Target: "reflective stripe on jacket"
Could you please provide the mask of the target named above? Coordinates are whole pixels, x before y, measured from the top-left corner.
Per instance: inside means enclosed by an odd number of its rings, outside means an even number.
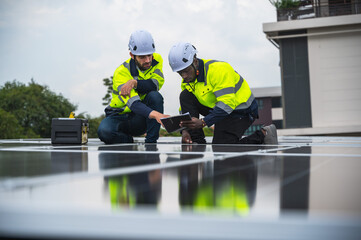
[[[133,103],[138,100],[143,100],[147,94],[141,94],[135,89],[131,90],[130,96],[120,96],[120,92],[121,88],[127,81],[131,79],[142,80],[150,80],[156,85],[158,92],[164,84],[164,77],[162,69],[163,64],[163,60],[160,54],[153,53],[153,57],[152,66],[147,70],[143,72],[139,70],[136,66],[134,59],[130,58],[117,68],[113,76],[113,86],[112,99],[110,104],[106,109],[112,109],[116,112],[123,113],[127,113],[131,112],[130,108]]]
[[[229,114],[236,110],[242,110],[247,109],[251,105],[254,98],[248,84],[228,63],[214,60],[210,60],[198,59],[199,65],[199,74],[195,82],[187,83],[182,82],[182,90],[187,89],[188,91],[193,93],[201,104],[210,108],[218,107],[220,108]]]

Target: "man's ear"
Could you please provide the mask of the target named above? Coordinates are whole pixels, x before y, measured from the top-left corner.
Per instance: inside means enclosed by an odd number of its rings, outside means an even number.
[[[130,52],[129,53],[132,59],[134,59],[135,55]]]
[[[198,59],[196,57],[196,55],[195,55],[193,60],[193,64],[198,68]]]

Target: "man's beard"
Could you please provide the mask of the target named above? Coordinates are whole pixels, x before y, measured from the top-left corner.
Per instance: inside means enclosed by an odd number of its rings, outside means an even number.
[[[150,67],[144,67],[135,59],[134,59],[136,64],[141,71],[143,71],[147,70],[151,67],[151,63],[149,66]]]

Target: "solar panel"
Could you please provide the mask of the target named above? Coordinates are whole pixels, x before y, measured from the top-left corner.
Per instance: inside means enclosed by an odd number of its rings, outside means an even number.
[[[136,138],[134,144],[120,144],[106,145],[95,139],[90,139],[87,145],[51,145],[50,139],[0,140],[0,237],[25,238],[70,239],[276,239],[358,239],[361,235],[361,174],[361,137],[290,137],[280,136],[278,145],[196,145],[180,144],[180,138],[161,138],[157,144],[145,144],[141,138]]]

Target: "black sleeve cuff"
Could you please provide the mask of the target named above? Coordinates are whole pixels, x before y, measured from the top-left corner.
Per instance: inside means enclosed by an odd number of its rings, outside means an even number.
[[[142,94],[144,94],[148,93],[152,91],[157,91],[157,87],[152,80],[153,79],[149,79],[147,80],[137,80],[137,91]]]

